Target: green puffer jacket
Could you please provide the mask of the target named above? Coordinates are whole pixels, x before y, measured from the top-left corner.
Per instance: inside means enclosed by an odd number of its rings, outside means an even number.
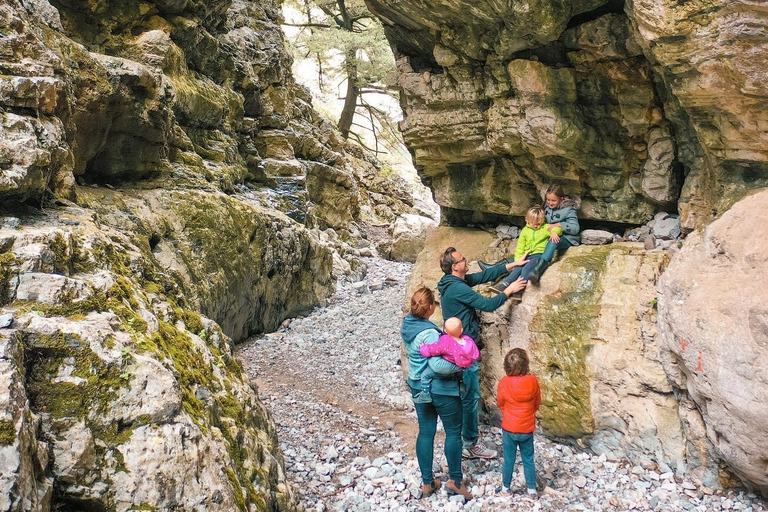
[[[535,230],[527,224],[521,232],[517,244],[514,257],[516,262],[527,252],[531,255],[543,253],[549,240],[550,234],[548,224],[543,224],[541,227]],[[558,235],[562,234],[562,230],[558,228],[553,229]]]

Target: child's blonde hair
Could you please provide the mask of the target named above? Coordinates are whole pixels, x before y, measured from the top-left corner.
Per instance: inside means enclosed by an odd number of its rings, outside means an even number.
[[[529,372],[529,359],[526,351],[521,348],[514,348],[507,353],[504,359],[504,369],[507,376],[516,376],[527,375]]]
[[[543,209],[539,206],[535,206],[528,209],[525,216],[525,220],[527,224],[543,223],[545,217],[545,213]]]

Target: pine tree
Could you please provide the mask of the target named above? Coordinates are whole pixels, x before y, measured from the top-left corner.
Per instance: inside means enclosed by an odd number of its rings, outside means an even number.
[[[314,57],[318,67],[318,83],[322,89],[329,88],[327,77],[337,77],[347,84],[343,98],[345,102],[338,121],[338,128],[345,139],[351,137],[366,148],[364,140],[354,128],[372,130],[376,146],[372,150],[378,152],[379,137],[392,138],[396,131],[395,124],[388,114],[366,100],[366,94],[391,94],[383,84],[384,78],[394,67],[394,59],[380,23],[366,8],[363,0],[295,0],[287,3],[302,13],[302,20],[284,24],[301,28],[293,44],[303,53],[302,58]],[[365,116],[370,126],[366,126],[356,121],[356,116]]]

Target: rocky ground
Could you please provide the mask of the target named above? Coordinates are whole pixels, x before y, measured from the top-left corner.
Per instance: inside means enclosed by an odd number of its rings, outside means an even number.
[[[756,512],[768,510],[766,502],[745,490],[714,491],[694,484],[679,476],[633,465],[630,461],[608,459],[536,436],[536,458],[541,487],[539,497],[533,500],[522,494],[525,484],[518,464],[511,497],[493,492],[501,481],[501,459],[489,461],[464,460],[464,472],[476,498],[466,503],[460,496],[449,497],[443,490],[428,498],[421,498],[421,484],[413,447],[417,431],[415,413],[399,367],[401,341],[398,335],[406,284],[412,265],[368,258],[369,270],[364,284],[340,283],[328,306],[284,325],[279,331],[252,339],[241,346],[237,354],[259,389],[260,396],[272,412],[285,457],[287,473],[305,510],[372,511],[490,511],[513,510],[552,511],[613,511],[636,510],[674,511],[707,511],[734,510]],[[501,450],[500,428],[485,425],[480,432],[487,444]],[[437,476],[446,479],[446,468],[442,454],[442,435],[438,432],[435,467]]]

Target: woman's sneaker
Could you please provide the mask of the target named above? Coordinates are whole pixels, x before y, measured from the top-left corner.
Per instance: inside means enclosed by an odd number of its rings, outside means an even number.
[[[497,458],[498,454],[496,450],[489,449],[481,442],[477,442],[475,445],[468,449],[466,448],[463,449],[462,454],[464,458],[471,458],[490,459]]]
[[[528,497],[533,498],[537,497],[538,495],[538,493],[536,489],[534,488],[529,488],[528,487],[527,492]]]
[[[496,494],[506,495],[510,495],[513,493],[512,492],[510,487],[506,487],[502,485],[496,488],[495,491]]]

